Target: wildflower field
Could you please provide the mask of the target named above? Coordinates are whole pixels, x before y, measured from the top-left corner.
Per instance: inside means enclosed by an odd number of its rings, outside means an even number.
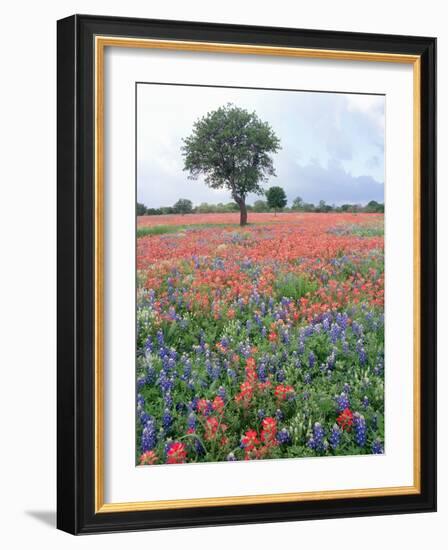
[[[136,464],[161,464],[384,453],[384,246],[382,214],[298,213],[250,214],[248,227],[238,227],[238,213],[139,216],[137,231],[137,332],[136,371],[137,379]]]

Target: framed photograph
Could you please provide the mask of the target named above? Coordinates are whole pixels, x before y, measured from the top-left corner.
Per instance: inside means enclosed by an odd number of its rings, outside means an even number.
[[[58,528],[73,534],[434,511],[436,506],[436,145],[435,104],[436,38],[74,15],[58,23]]]

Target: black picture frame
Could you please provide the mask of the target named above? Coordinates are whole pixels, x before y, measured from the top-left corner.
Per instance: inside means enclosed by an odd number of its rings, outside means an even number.
[[[57,304],[58,325],[57,422],[58,449],[57,464],[57,528],[73,534],[299,520],[436,511],[436,38],[263,27],[78,15],[57,21],[57,83],[58,103],[57,110],[58,248],[58,281]],[[95,407],[94,374],[95,256],[94,235],[95,213],[94,187],[95,139],[94,116],[94,39],[97,35],[269,46],[417,55],[421,61],[421,199],[420,220],[421,248],[420,329],[422,362],[420,371],[421,481],[419,494],[368,497],[170,509],[95,513],[95,454],[94,425]]]

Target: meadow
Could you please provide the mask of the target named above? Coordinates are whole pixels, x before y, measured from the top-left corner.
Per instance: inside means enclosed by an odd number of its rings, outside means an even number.
[[[141,465],[343,455],[378,454],[384,453],[384,256],[383,215],[360,213],[249,213],[249,225],[240,228],[238,213],[142,216],[137,219],[137,372],[136,463]]]

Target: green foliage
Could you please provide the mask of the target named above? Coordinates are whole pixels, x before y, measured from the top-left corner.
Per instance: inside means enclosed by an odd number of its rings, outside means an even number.
[[[295,210],[302,210],[304,206],[304,202],[302,198],[303,197],[298,196],[293,200],[292,207]]]
[[[267,202],[262,200],[256,200],[253,205],[253,211],[256,212],[268,212],[269,208]]]
[[[287,198],[285,192],[283,188],[278,186],[273,186],[268,189],[266,193],[267,203],[269,207],[274,209],[276,213],[280,209],[286,206],[287,202]]]
[[[199,224],[177,225],[164,225],[146,226],[142,226],[137,228],[137,238],[144,237],[150,235],[175,234],[179,233],[180,234],[190,231],[207,228],[214,227],[239,227],[233,224],[219,223],[214,224]]]
[[[175,213],[183,214],[192,213],[193,209],[193,205],[191,200],[181,198],[173,205],[173,209]]]
[[[309,279],[305,276],[292,273],[288,273],[278,277],[275,282],[275,288],[276,296],[279,300],[284,297],[297,300],[309,293],[315,292],[318,287],[317,283]]]
[[[146,214],[147,213],[147,209],[145,205],[142,203],[137,202],[136,208],[136,212],[137,216],[142,216]]]
[[[384,213],[384,204],[381,204],[374,200],[371,200],[364,208],[364,212],[377,213]]]

